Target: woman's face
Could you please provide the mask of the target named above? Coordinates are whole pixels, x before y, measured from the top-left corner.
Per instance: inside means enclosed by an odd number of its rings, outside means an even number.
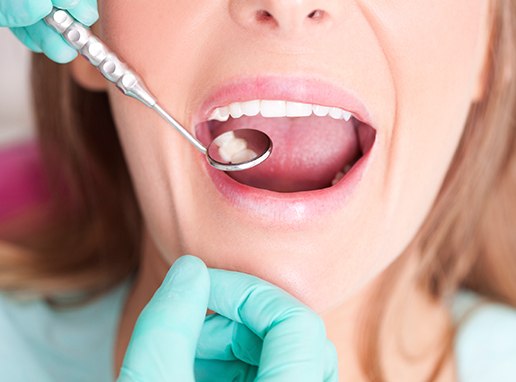
[[[142,76],[162,106],[198,138],[233,128],[252,127],[269,132],[275,143],[272,159],[253,172],[230,176],[209,169],[203,156],[152,111],[110,87],[109,92],[118,129],[148,230],[160,251],[169,263],[186,252],[201,257],[209,266],[250,273],[281,286],[322,314],[350,297],[400,255],[417,232],[436,197],[461,136],[471,102],[481,93],[481,76],[487,43],[488,0],[352,0],[199,0],[101,1],[99,30],[105,42]],[[252,116],[207,122],[213,111],[224,118],[225,106],[238,102],[231,110],[236,118],[239,107]],[[351,121],[325,115],[328,105],[353,113]],[[337,185],[329,187],[338,171],[356,162]],[[305,103],[261,102],[257,100],[287,101]]]

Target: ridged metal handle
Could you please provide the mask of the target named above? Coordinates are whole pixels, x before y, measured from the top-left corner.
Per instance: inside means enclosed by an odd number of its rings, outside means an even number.
[[[94,66],[98,69],[107,80],[115,84],[124,94],[132,97],[142,102],[149,107],[154,107],[157,102],[155,98],[147,89],[142,80],[127,65],[120,61],[114,53],[110,51],[104,43],[94,36],[88,29],[78,22],[65,10],[54,8],[50,14],[45,19],[46,23],[63,36],[63,38]]]

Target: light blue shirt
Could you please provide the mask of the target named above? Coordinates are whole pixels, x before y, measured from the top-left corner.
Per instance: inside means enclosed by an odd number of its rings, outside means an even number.
[[[0,294],[0,380],[12,382],[53,382],[57,381],[76,382],[110,382],[114,381],[113,354],[118,323],[130,283],[126,282],[107,294],[86,306],[70,309],[56,309],[41,301],[24,302],[13,299],[4,294]],[[461,326],[456,339],[455,351],[457,363],[457,370],[460,382],[516,382],[516,310],[503,305],[490,303],[478,307]],[[451,302],[451,312],[456,320],[460,320],[468,310],[482,301],[479,296],[469,291],[459,291]]]
[[[65,309],[52,308],[45,301],[35,300],[25,302],[12,299],[4,294],[0,294],[0,381],[17,382],[112,382],[114,378],[113,362],[114,348],[119,319],[130,284],[126,282],[90,304],[80,307]]]
[[[516,309],[500,304],[489,302],[471,291],[463,290],[456,294],[451,305],[451,312],[456,322],[463,319],[456,338],[455,351],[457,359],[457,371],[461,382],[516,382]]]

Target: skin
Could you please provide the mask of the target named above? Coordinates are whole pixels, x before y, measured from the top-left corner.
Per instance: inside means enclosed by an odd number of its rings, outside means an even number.
[[[146,223],[146,245],[142,255],[142,269],[121,322],[117,353],[118,368],[136,317],[175,259],[186,252],[201,257],[208,266],[250,273],[284,288],[324,317],[329,336],[338,348],[341,380],[361,381],[354,336],[359,320],[358,315],[387,266],[400,257],[424,221],[441,186],[462,133],[471,103],[482,95],[482,72],[486,56],[489,0],[414,0],[298,1],[180,0],[132,1],[112,0],[98,2],[101,17],[96,30],[111,48],[133,66],[172,115],[193,131],[189,123],[212,88],[231,78],[256,74],[295,75],[321,78],[357,92],[370,111],[378,134],[370,167],[352,197],[345,204],[318,219],[302,218],[295,224],[271,228],[252,219],[226,202],[214,187],[200,163],[197,153],[150,111],[104,83],[83,61],[72,63],[73,74],[82,85],[97,89],[107,88],[122,143]],[[449,325],[447,310],[414,290],[415,252],[399,273],[400,286],[392,295],[380,348],[386,355],[387,373],[396,380],[416,380],[429,371],[437,353],[434,342],[422,334],[430,319],[438,334]],[[431,351],[421,362],[405,362],[393,342],[400,315],[412,349]],[[261,25],[248,16],[258,9],[268,10],[275,22]],[[316,22],[307,21],[306,16],[317,8],[325,11],[326,17]],[[442,380],[454,380],[452,362],[448,362]],[[402,303],[410,296],[410,308]]]

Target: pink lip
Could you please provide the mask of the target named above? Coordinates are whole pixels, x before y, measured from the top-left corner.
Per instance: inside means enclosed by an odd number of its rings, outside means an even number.
[[[244,212],[247,217],[253,218],[256,224],[261,223],[270,227],[298,227],[311,222],[315,219],[341,209],[352,195],[369,167],[370,159],[377,145],[376,141],[373,146],[352,168],[339,183],[332,187],[319,190],[288,193],[281,193],[252,187],[239,183],[224,173],[211,167],[203,156],[199,156],[202,166],[223,198],[236,208]],[[231,82],[218,88],[207,98],[194,118],[193,126],[206,120],[214,108],[236,102],[257,99],[278,99],[339,107],[351,112],[359,120],[373,127],[370,114],[363,103],[351,91],[341,89],[332,84],[316,79],[306,79],[278,77],[255,77]]]
[[[219,192],[235,207],[241,210],[249,217],[254,219],[256,223],[262,222],[264,226],[274,227],[285,226],[296,227],[313,222],[313,220],[342,208],[359,184],[368,167],[370,157],[374,147],[358,161],[339,183],[332,187],[319,190],[290,193],[281,193],[255,188],[239,183],[226,174],[211,167],[204,159],[200,157],[205,169]]]
[[[215,89],[207,98],[194,118],[192,126],[207,120],[212,111],[217,107],[226,106],[233,102],[240,102],[259,99],[274,100],[285,100],[295,102],[309,103],[342,108],[350,112],[359,120],[371,126],[375,126],[370,113],[354,91],[338,87],[331,83],[320,79],[277,76],[243,78],[235,79]]]

